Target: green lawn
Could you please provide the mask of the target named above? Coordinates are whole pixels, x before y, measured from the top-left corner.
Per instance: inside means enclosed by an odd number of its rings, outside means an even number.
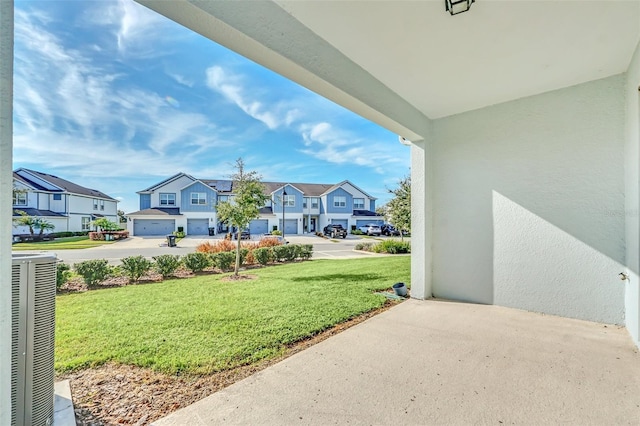
[[[12,251],[27,250],[53,250],[76,249],[81,249],[115,243],[112,241],[96,241],[90,240],[88,236],[78,236],[74,237],[58,238],[52,241],[51,241],[16,243],[12,245]]]
[[[389,288],[397,281],[409,283],[410,256],[340,260],[321,260],[268,267],[250,271],[258,279],[233,282],[220,282],[220,275],[210,275],[146,285],[138,285],[57,296],[56,316],[56,370],[65,371],[98,365],[109,361],[146,367],[168,373],[205,374],[252,363],[281,355],[286,345],[313,335],[334,325],[383,305],[386,298],[372,293]]]

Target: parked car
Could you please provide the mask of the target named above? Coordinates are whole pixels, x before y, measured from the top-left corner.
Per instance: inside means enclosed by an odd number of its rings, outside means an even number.
[[[324,235],[329,235],[333,238],[339,237],[346,238],[347,234],[347,230],[339,224],[331,224],[324,227],[323,231]]]
[[[245,230],[240,233],[240,239],[242,240],[246,239],[250,239],[250,232],[247,230]],[[238,232],[235,232],[234,235],[234,239],[237,240],[238,238]]]
[[[382,233],[381,227],[379,225],[375,224],[368,224],[364,226],[362,226],[358,229],[363,232],[365,234],[370,236],[375,235],[380,236]]]
[[[400,236],[400,231],[396,229],[393,225],[389,224],[383,224],[381,228],[382,235],[391,236]]]

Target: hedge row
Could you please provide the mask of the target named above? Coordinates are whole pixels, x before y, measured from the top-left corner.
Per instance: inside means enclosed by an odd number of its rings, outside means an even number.
[[[153,262],[140,255],[128,257],[121,259],[123,265],[115,266],[109,265],[106,259],[91,260],[78,263],[73,266],[76,273],[82,277],[86,285],[90,288],[94,288],[101,283],[111,277],[123,275],[128,277],[129,283],[137,282],[140,278],[152,270],[160,274],[165,278],[172,277],[181,266],[193,273],[197,273],[209,268],[214,268],[224,272],[234,270],[236,255],[236,251],[215,252],[217,253],[194,252],[183,256],[166,254],[153,257]],[[266,265],[273,262],[288,262],[296,260],[307,260],[311,258],[313,250],[313,246],[309,244],[291,244],[271,247],[264,247],[252,249],[242,248],[240,254],[241,265],[254,264]],[[71,275],[71,269],[68,264],[58,263],[56,285],[59,290],[69,279]]]

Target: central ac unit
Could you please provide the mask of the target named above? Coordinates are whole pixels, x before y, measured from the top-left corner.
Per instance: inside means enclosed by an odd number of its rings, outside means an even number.
[[[47,426],[53,424],[54,404],[54,343],[55,325],[56,257],[52,255],[32,254],[14,254],[12,256],[12,342],[11,365],[11,411],[12,425]]]

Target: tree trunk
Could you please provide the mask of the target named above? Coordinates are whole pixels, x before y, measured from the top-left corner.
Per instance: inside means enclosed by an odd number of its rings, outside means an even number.
[[[240,262],[241,239],[241,234],[240,227],[238,227],[237,236],[236,260],[234,271],[234,275],[237,276],[239,272]]]

